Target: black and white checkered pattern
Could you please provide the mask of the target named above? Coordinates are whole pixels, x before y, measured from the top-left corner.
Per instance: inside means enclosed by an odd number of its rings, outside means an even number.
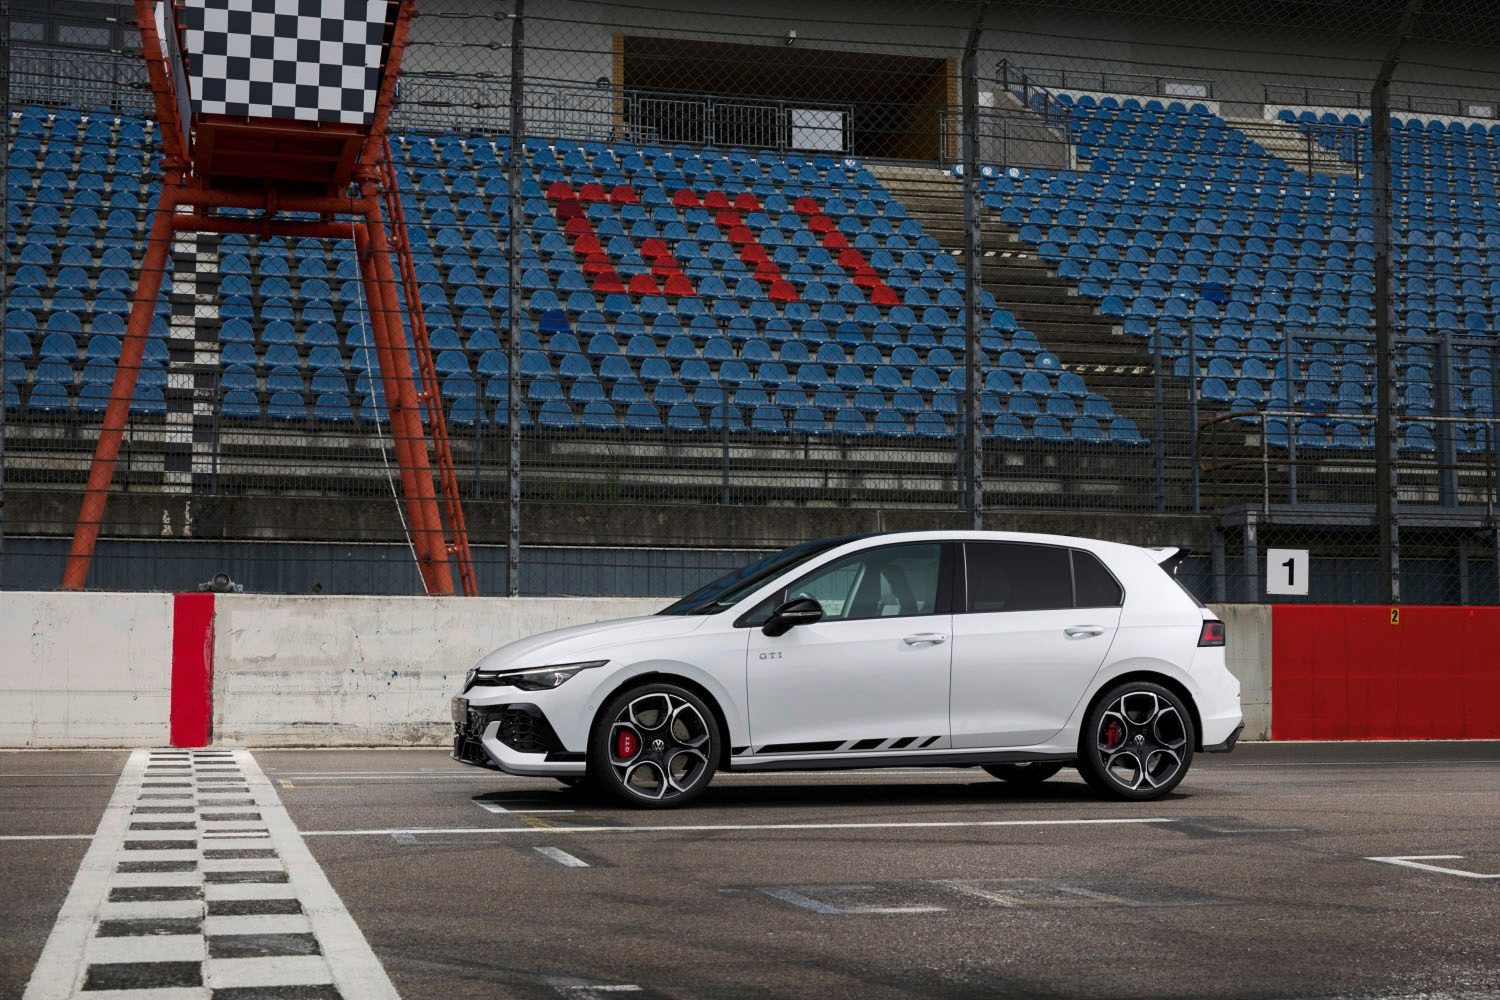
[[[197,113],[363,124],[372,118],[381,75],[382,46],[390,0],[186,0],[182,16],[192,97]]]
[[[26,1000],[64,1000],[75,997],[122,1000],[398,1000],[393,985],[304,843],[271,784],[249,753],[242,749],[157,749],[132,752],[25,992]]]

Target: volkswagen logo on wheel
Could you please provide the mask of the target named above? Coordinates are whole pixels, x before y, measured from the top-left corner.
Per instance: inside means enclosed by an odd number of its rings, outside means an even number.
[[[1133,741],[1137,746],[1145,744],[1145,738],[1143,734],[1136,734]]]
[[[662,752],[665,748],[665,742],[661,739],[654,739],[651,744],[652,751],[658,753]]]

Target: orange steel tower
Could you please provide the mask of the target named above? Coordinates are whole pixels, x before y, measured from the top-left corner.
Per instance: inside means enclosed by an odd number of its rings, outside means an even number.
[[[84,589],[174,232],[186,231],[354,240],[418,568],[428,594],[453,594],[455,567],[463,594],[478,592],[441,401],[390,151],[388,123],[414,10],[409,0],[134,0],[162,144],[162,185],[63,581],[64,589]],[[250,210],[253,216],[220,214],[222,209]],[[396,282],[403,284],[406,324]]]

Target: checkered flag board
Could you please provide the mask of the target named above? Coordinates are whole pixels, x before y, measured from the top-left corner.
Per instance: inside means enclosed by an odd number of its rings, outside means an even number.
[[[185,0],[182,15],[192,99],[197,113],[206,114],[364,124],[373,116],[382,68],[382,47],[390,0]]]

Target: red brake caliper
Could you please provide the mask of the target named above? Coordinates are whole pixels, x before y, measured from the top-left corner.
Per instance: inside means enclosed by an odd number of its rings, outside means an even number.
[[[633,757],[638,751],[640,747],[640,740],[632,730],[621,728],[616,732],[616,758],[623,760]]]
[[[1105,731],[1105,743],[1106,747],[1112,749],[1123,742],[1123,727],[1115,720],[1110,720]]]

